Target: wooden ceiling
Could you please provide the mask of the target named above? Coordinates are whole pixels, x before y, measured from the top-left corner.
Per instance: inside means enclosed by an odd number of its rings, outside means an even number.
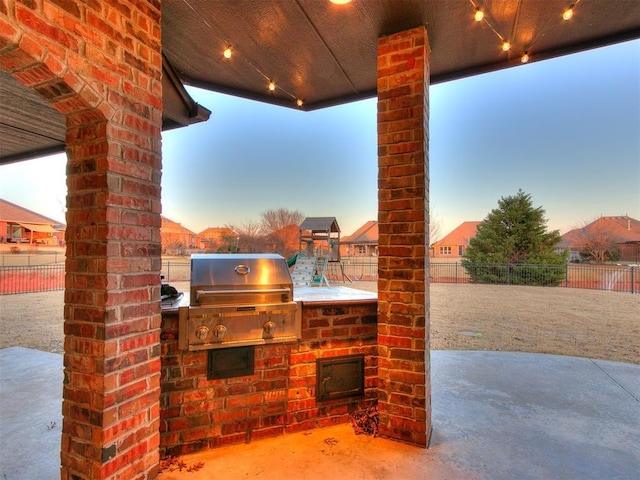
[[[164,63],[164,128],[173,128],[208,119],[209,111],[193,103],[181,84],[190,85],[288,107],[310,110],[376,96],[377,41],[379,37],[423,25],[427,30],[431,49],[430,66],[432,84],[520,65],[523,53],[527,52],[532,62],[624,41],[640,38],[640,0],[417,0],[355,0],[345,5],[335,5],[327,0],[172,0],[162,2],[162,27]],[[40,99],[6,74],[0,74],[0,164],[64,150],[64,118]],[[573,4],[574,16],[564,21],[561,14]],[[484,14],[484,19],[477,23],[473,17],[478,7]],[[502,40],[509,40],[512,48],[506,52],[501,49]],[[232,50],[231,58],[225,58],[222,53],[228,45]],[[266,88],[269,80],[276,82],[274,92]]]
[[[313,109],[376,95],[377,41],[379,37],[424,25],[427,29],[431,51],[430,63],[431,83],[437,83],[518,65],[525,50],[534,61],[640,37],[640,2],[636,0],[422,0],[355,0],[345,5],[335,5],[327,0],[175,0],[163,3],[163,42],[165,55],[185,83],[217,91],[296,108],[296,98],[305,101],[301,109]],[[573,17],[566,21],[561,17],[570,4],[575,4]],[[484,19],[478,23],[473,19],[477,7],[484,13]],[[222,52],[229,44],[232,48],[232,58],[225,59]],[[511,43],[511,50],[503,52],[501,37]],[[273,93],[267,89],[268,78],[278,86]]]

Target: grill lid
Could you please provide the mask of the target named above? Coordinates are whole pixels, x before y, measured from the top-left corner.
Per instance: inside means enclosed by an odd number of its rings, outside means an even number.
[[[288,266],[284,257],[276,254],[191,254],[191,303],[197,305],[220,303],[232,303],[247,302],[256,303],[273,302],[275,297],[278,302],[291,301],[293,293],[292,282]]]

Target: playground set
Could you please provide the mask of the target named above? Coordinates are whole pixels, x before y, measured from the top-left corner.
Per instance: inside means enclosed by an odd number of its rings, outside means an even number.
[[[289,260],[289,266],[293,267],[292,278],[294,286],[305,287],[320,286],[329,286],[328,278],[334,279],[339,278],[343,281],[353,282],[345,273],[340,256],[340,229],[335,217],[308,217],[299,225],[299,248],[297,254]]]

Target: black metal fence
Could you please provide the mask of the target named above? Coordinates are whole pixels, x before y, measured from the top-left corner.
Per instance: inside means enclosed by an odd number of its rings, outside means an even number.
[[[60,290],[64,288],[65,272],[65,264],[55,264],[53,265],[23,266],[10,266],[0,267],[0,294],[9,294]]]
[[[459,263],[431,263],[429,267],[429,278],[432,283],[482,283],[512,285],[523,285],[556,286],[570,288],[594,289],[630,293],[640,293],[640,267],[635,265],[603,265],[581,264],[551,265],[488,264],[476,264],[471,266],[469,271]],[[478,277],[484,280],[478,282]]]
[[[513,285],[544,285],[574,288],[592,289],[640,294],[640,266],[632,265],[599,265],[579,264],[555,265],[514,265],[510,264],[474,265],[475,275],[471,275],[460,263],[429,263],[429,279],[431,283],[483,283]],[[10,266],[0,267],[0,294],[8,294],[64,289],[64,264],[34,266]],[[356,284],[360,281],[376,281],[378,277],[377,258],[347,259],[342,262],[342,271],[338,272],[334,269],[329,277],[329,281],[341,281],[342,272]],[[162,266],[163,282],[190,281],[190,263],[180,262],[164,262]],[[482,278],[482,282],[477,279]]]

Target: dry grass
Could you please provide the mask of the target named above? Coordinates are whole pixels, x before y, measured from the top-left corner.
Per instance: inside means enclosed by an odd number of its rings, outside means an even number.
[[[561,354],[640,364],[640,295],[576,289],[506,286],[431,284],[431,348],[438,350],[493,350]],[[63,291],[0,295],[0,348],[20,346],[58,353],[63,352]],[[345,286],[372,291],[376,290],[376,283],[359,282]]]

